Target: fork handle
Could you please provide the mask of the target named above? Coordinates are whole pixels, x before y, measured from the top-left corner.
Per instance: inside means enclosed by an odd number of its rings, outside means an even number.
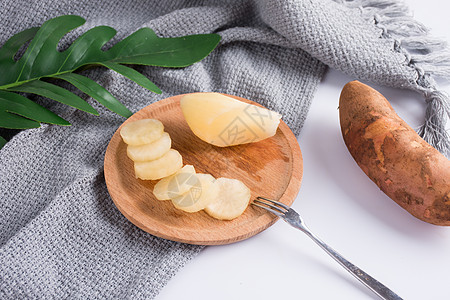
[[[334,259],[350,273],[362,283],[371,290],[377,295],[381,298],[387,300],[402,300],[402,298],[395,293],[384,285],[347,260],[343,257],[337,252],[317,237],[303,225],[301,229],[305,233]]]

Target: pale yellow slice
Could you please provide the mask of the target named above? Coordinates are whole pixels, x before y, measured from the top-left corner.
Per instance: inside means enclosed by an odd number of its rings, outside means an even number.
[[[209,174],[194,174],[193,178],[197,178],[196,182],[189,190],[189,191],[180,196],[173,198],[172,201],[173,205],[177,208],[184,211],[194,213],[192,212],[197,212],[203,209],[212,202],[217,200],[218,188],[214,183],[215,180],[213,176]]]
[[[254,142],[262,140],[275,135],[277,129],[280,122],[281,115],[276,112],[254,105],[245,103],[230,97],[217,93],[194,93],[183,96],[180,101],[180,105],[184,116],[189,126],[195,135],[206,142],[218,146],[223,147]]]
[[[195,173],[195,168],[191,165],[186,165],[174,174],[169,176],[162,179],[154,186],[153,193],[158,200],[168,200],[184,194],[189,191],[190,188],[198,183],[197,177],[194,177]]]
[[[208,204],[205,208],[205,212],[216,219],[225,220],[231,220],[239,216],[244,212],[248,205],[251,195],[249,188],[242,182],[236,179],[223,178],[219,178],[212,184],[218,188],[216,199]]]
[[[171,148],[166,154],[156,160],[143,162],[134,162],[134,166],[136,178],[139,178],[145,180],[155,180],[163,178],[171,175],[175,173],[182,168],[182,157],[178,151]]]
[[[163,134],[164,127],[162,123],[158,120],[154,119],[144,119],[132,122],[131,122],[122,127],[120,134],[124,142],[129,145],[140,145],[149,144],[161,138]]]
[[[136,161],[148,161],[157,159],[161,157],[169,151],[171,147],[171,139],[168,133],[163,132],[162,136],[157,140],[151,143],[142,145],[127,145],[127,155],[131,160]]]

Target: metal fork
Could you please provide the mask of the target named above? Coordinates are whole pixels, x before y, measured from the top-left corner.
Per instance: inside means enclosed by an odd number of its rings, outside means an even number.
[[[278,216],[295,228],[299,229],[307,235],[324,250],[334,259],[357,279],[382,299],[391,300],[402,300],[402,298],[384,285],[348,261],[337,252],[322,241],[307,228],[303,220],[299,214],[291,208],[283,203],[262,197],[258,197],[251,203],[254,205],[262,208]]]

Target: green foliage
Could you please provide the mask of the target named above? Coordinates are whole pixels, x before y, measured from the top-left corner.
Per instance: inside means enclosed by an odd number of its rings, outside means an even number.
[[[126,64],[179,68],[188,66],[203,59],[216,47],[220,40],[220,36],[216,34],[202,34],[171,38],[160,38],[149,28],[141,28],[106,51],[100,49],[115,36],[116,32],[113,28],[106,26],[94,27],[83,34],[66,50],[61,52],[57,50],[58,43],[64,35],[85,23],[84,18],[74,15],[64,15],[47,21],[39,28],[30,28],[11,37],[0,49],[0,128],[23,129],[39,127],[41,122],[60,125],[70,125],[70,123],[43,107],[16,92],[21,92],[39,95],[60,102],[91,114],[98,115],[97,111],[80,97],[53,83],[50,78],[60,79],[68,82],[112,111],[124,117],[129,117],[132,113],[109,92],[93,80],[73,72],[83,67],[103,66],[121,74],[145,88],[156,93],[161,93],[160,89],[146,77]],[[19,59],[15,58],[21,48],[31,40],[23,55]],[[0,137],[0,149],[7,141]]]
[[[5,145],[7,141],[6,142],[6,138],[5,140],[4,138],[0,136],[0,149]]]

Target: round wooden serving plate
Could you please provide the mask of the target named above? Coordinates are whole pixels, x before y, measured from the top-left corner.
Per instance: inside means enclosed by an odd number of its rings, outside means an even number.
[[[202,141],[193,134],[185,120],[179,104],[180,98],[184,95],[178,95],[154,103],[137,112],[123,123],[114,134],[107,148],[104,163],[105,178],[108,190],[116,206],[126,218],[141,229],[151,234],[165,239],[192,244],[207,245],[216,245],[232,243],[248,238],[266,229],[276,221],[277,217],[260,208],[250,205],[240,217],[230,221],[217,220],[209,216],[203,211],[195,213],[187,213],[175,208],[170,201],[158,201],[151,192],[157,181],[146,181],[135,178],[133,163],[126,155],[126,144],[122,141],[119,131],[124,124],[146,118],[155,118],[163,123],[172,140],[172,147],[180,152],[183,158],[183,163],[193,165],[198,173],[210,173],[216,178],[223,177],[239,179],[252,191],[252,199],[258,196],[264,196],[291,205],[296,197],[300,187],[303,169],[302,155],[296,137],[285,123],[281,121],[276,133],[273,137],[254,143],[222,148],[214,146]],[[242,101],[256,105],[260,104],[239,97],[230,96]]]

